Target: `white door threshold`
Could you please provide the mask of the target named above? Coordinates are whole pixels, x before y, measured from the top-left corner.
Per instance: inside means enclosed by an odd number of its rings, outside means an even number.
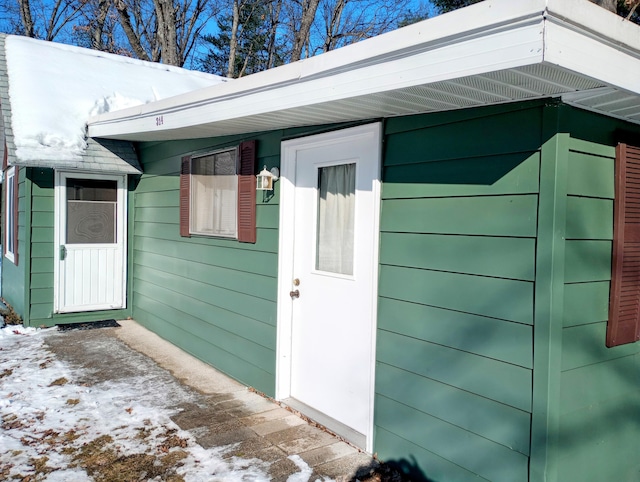
[[[286,405],[301,413],[305,416],[343,438],[360,449],[365,450],[366,444],[366,436],[363,434],[334,419],[294,398],[287,398],[280,401]]]

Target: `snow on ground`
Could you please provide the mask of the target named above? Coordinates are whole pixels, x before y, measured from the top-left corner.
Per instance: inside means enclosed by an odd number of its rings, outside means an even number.
[[[9,325],[0,331],[0,480],[38,480],[52,482],[77,482],[94,480],[83,467],[82,460],[95,464],[97,456],[109,461],[109,454],[131,458],[151,457],[156,466],[172,460],[177,461],[161,476],[147,477],[143,480],[173,480],[165,477],[173,471],[187,482],[238,481],[268,481],[267,464],[261,461],[222,457],[230,446],[206,450],[198,445],[190,432],[182,431],[170,418],[171,412],[158,404],[158,394],[164,392],[164,387],[141,380],[126,384],[109,382],[88,386],[82,383],[83,369],[73,367],[58,359],[46,347],[43,338],[50,329],[46,330]],[[307,482],[313,472],[301,458],[292,455],[291,459],[301,471],[289,477],[289,482]],[[97,455],[91,452],[95,447]]]
[[[17,149],[16,156],[22,160],[78,160],[85,146],[86,121],[90,116],[154,101],[224,82],[224,78],[218,76],[67,45],[16,36],[6,36],[5,46],[14,139]]]

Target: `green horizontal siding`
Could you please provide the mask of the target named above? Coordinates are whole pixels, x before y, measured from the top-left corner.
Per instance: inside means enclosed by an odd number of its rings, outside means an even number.
[[[568,160],[569,176],[567,186],[567,195],[584,196],[606,199],[613,199],[614,195],[614,149],[607,147],[606,151],[609,153],[610,157],[602,157],[598,155],[590,154],[583,152],[570,151]],[[593,147],[593,144],[587,144],[583,142],[576,146],[576,139],[571,139],[571,145],[584,148],[589,147]]]
[[[185,238],[179,236],[179,223],[163,223],[153,218],[147,221],[137,220],[136,236],[142,238],[154,238],[162,240],[169,240],[177,242],[185,242]],[[246,250],[276,252],[277,250],[278,237],[276,229],[267,229],[258,227],[257,232],[257,242],[254,244],[247,244],[241,248]],[[203,236],[191,236],[190,243],[224,247],[234,246],[236,242],[232,240],[210,238]],[[260,212],[258,209],[257,218],[261,219]]]
[[[271,325],[275,325],[275,302],[260,298],[241,292],[231,290],[214,284],[223,284],[223,280],[215,279],[208,283],[188,277],[178,277],[176,274],[147,268],[143,269],[139,266],[134,265],[136,286],[147,286],[151,284],[166,291],[165,296],[169,296],[169,291],[172,295],[171,298],[166,298],[178,301],[188,297],[190,303],[194,300],[206,300],[207,304]]]
[[[250,344],[238,337],[233,337],[230,333],[220,338],[220,342],[225,341],[228,345],[218,345],[210,343],[222,332],[213,325],[200,325],[196,322],[200,319],[186,316],[181,312],[172,310],[170,306],[160,305],[157,300],[137,295],[134,302],[134,311],[136,320],[158,334],[191,354],[215,367],[221,371],[267,394],[273,395],[275,383],[275,375],[266,369],[275,365],[275,353],[270,356],[264,355],[271,360],[266,363],[266,367],[253,364],[247,360],[247,353],[243,352],[241,348],[248,349],[259,345]],[[189,331],[189,327],[196,328],[195,333]],[[147,312],[145,308],[152,310]],[[259,348],[261,352],[265,348]]]
[[[486,157],[431,162],[385,166],[385,181],[382,192],[383,199],[452,196],[473,196],[534,193],[538,192],[539,163],[540,159],[539,152],[529,153],[497,155]]]
[[[54,284],[54,255],[53,251],[54,241],[54,171],[49,169],[35,169],[31,171],[32,181],[32,216],[31,239],[32,245],[31,274],[31,284],[30,315],[32,322],[39,325],[43,324],[49,326],[53,324]]]
[[[531,387],[532,383],[531,370],[447,347],[390,332],[378,330],[377,353],[378,361],[479,395],[524,411],[531,410]]]
[[[378,314],[378,328],[399,333],[414,338],[453,348],[526,368],[532,368],[532,326],[455,311],[381,297],[379,301]],[[510,340],[505,344],[503,340]]]
[[[447,113],[387,120],[386,129],[381,218],[375,417],[376,432],[375,449],[382,460],[412,461],[419,473],[433,480],[527,480],[531,432],[534,293],[538,200],[540,169],[540,103],[531,103],[523,107],[506,106]]]
[[[528,457],[516,451],[437,418],[386,397],[378,395],[375,401],[376,419],[380,428],[394,433],[403,439],[411,441],[418,446],[476,474],[481,477],[494,482],[507,482],[526,481],[528,477]],[[428,474],[429,466],[423,470]],[[448,476],[442,480],[452,480]]]
[[[247,137],[226,137],[226,138],[142,144],[141,157],[144,173],[137,186],[135,197],[135,219],[133,249],[133,316],[152,330],[189,352],[233,377],[273,396],[275,389],[276,300],[279,208],[279,187],[267,196],[258,192],[256,204],[257,243],[251,244],[229,239],[201,236],[181,237],[179,233],[179,174],[182,155],[202,153],[237,144]],[[283,132],[258,135],[258,165],[279,166],[280,140]]]
[[[508,196],[444,198],[429,198],[398,200],[384,200],[381,218],[381,231],[478,235],[525,237],[536,237],[537,195]]]
[[[386,297],[474,314],[529,324],[533,323],[533,283],[515,280],[410,268],[382,265],[380,269],[379,295]]]
[[[601,199],[567,196],[567,216],[566,239],[610,240],[613,239],[613,199]]]
[[[637,454],[640,443],[640,425],[637,420],[640,409],[640,345],[636,343],[610,348],[605,347],[606,328],[608,316],[613,225],[614,171],[615,148],[620,130],[630,130],[628,125],[586,112],[572,110],[572,137],[570,142],[567,208],[567,232],[565,273],[566,279],[563,317],[560,410],[559,458],[557,480],[578,480],[586,482],[599,482],[605,480],[640,481],[640,459]]]
[[[640,461],[638,457],[638,433],[637,414],[640,407],[640,398],[636,393],[632,396],[610,402],[604,405],[598,405],[564,414],[561,423],[561,435],[559,443],[562,450],[559,467],[558,480],[576,480],[592,482],[611,481],[631,482],[640,480]]]
[[[531,422],[529,413],[434,380],[388,365],[379,363],[375,369],[379,388],[378,393],[382,396],[403,403],[451,424],[492,441],[513,449],[525,455],[529,454],[529,426]]]
[[[240,293],[245,293],[251,296],[272,301],[276,301],[277,280],[273,277],[227,268],[209,265],[194,261],[190,261],[180,258],[174,258],[159,254],[143,251],[135,251],[133,254],[137,268],[146,268],[157,271],[163,271],[182,278],[189,278],[196,281],[208,284],[213,283],[215,286]]]
[[[610,285],[609,281],[600,281],[596,282],[592,282],[565,284],[564,300],[563,323],[565,327],[604,321],[608,320],[609,300],[609,293]]]
[[[216,245],[213,241],[209,243],[201,243],[197,240],[205,238],[194,238],[191,242],[185,240],[180,242],[164,239],[134,236],[134,248],[139,251],[143,251],[196,262],[202,262],[216,266],[268,276],[275,276],[277,268],[277,255],[273,252],[258,251],[254,249],[241,247],[239,243],[225,240],[218,240]]]
[[[634,401],[638,399],[637,388],[633,385],[640,382],[640,374],[638,365],[640,361],[639,355],[630,355],[580,367],[562,372],[561,407],[562,414],[578,410],[583,410],[600,405],[604,406],[611,402],[615,405],[634,405]]]
[[[607,348],[604,342],[606,335],[606,322],[600,322],[591,324],[568,327],[563,330],[562,370],[565,371],[618,358],[636,354],[640,351],[640,345],[636,344],[627,344],[612,348]]]
[[[611,241],[589,240],[567,240],[565,244],[565,283],[577,283],[610,280],[611,274],[611,255],[612,245]]]
[[[528,281],[533,281],[535,274],[535,240],[528,238],[480,237],[453,235],[426,235],[411,233],[381,233],[380,245],[384,248],[380,254],[380,262],[384,264],[479,275]]]
[[[376,430],[376,446],[378,451],[385,454],[385,459],[390,465],[398,467],[403,473],[408,474],[410,480],[444,481],[459,482],[479,482],[488,480],[479,476],[473,472],[465,469],[434,453],[414,443],[408,439],[403,438],[390,431],[378,426]]]
[[[413,163],[417,164],[438,160],[474,158],[535,151],[540,147],[540,132],[541,110],[534,107],[515,111],[496,108],[484,109],[485,115],[464,119],[465,113],[454,114],[449,122],[444,121],[445,116],[435,115],[433,123],[425,122],[427,128],[417,129],[421,122],[418,117],[388,121],[387,132],[398,131],[386,138],[385,159],[385,166]],[[404,124],[406,131],[399,131],[399,124]]]

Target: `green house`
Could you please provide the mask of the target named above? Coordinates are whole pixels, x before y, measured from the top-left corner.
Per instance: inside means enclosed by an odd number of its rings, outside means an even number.
[[[490,0],[338,50],[268,71],[167,99],[94,117],[87,124],[90,138],[134,143],[142,174],[127,176],[127,298],[123,311],[77,312],[78,320],[128,316],[234,378],[296,408],[382,460],[396,464],[419,481],[640,481],[640,271],[635,259],[640,148],[640,29],[586,0]],[[3,295],[33,325],[57,324],[55,309],[38,305],[34,283],[41,278],[34,261],[44,249],[53,264],[65,262],[54,243],[32,242],[38,229],[40,196],[50,195],[37,168],[26,167],[17,185],[17,235],[21,259],[30,259],[11,282],[11,262],[3,259]],[[33,293],[22,305],[12,299],[29,290]]]

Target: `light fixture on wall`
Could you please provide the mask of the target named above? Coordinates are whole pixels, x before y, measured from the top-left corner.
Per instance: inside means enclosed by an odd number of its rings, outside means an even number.
[[[274,167],[269,171],[265,165],[263,169],[257,176],[257,185],[255,189],[265,191],[272,191],[274,187],[274,183],[279,177],[279,169],[276,167]]]

